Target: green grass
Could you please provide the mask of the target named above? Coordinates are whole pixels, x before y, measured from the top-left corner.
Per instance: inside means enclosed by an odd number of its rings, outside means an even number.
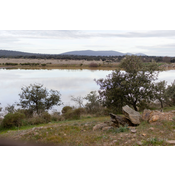
[[[29,126],[25,126],[18,128],[13,128],[9,130],[0,130],[0,137],[7,138],[11,138],[16,140],[35,143],[50,144],[54,145],[75,146],[100,146],[107,145],[118,146],[116,145],[123,146],[137,146],[139,141],[144,146],[148,146],[171,145],[166,143],[166,139],[169,140],[174,140],[175,136],[175,121],[165,121],[161,122],[156,125],[152,125],[146,122],[142,122],[139,126],[135,127],[137,133],[131,133],[131,132],[128,126],[121,127],[112,129],[105,131],[99,130],[93,131],[93,127],[97,124],[111,120],[109,116],[97,117],[93,117],[88,115],[86,116],[82,116],[80,120],[70,120],[64,121],[52,122],[48,124],[44,124]],[[149,130],[152,126],[153,130]]]

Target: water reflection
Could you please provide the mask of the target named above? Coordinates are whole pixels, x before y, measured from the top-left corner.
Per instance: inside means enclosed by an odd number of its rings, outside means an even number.
[[[51,89],[60,91],[61,95],[61,99],[65,105],[74,105],[74,103],[70,101],[70,95],[77,96],[85,96],[91,91],[100,89],[99,88],[93,79],[105,78],[108,74],[112,72],[111,70],[90,70],[82,69],[84,70],[68,69],[54,69],[50,70],[42,69],[38,70],[36,69],[34,70],[30,69],[26,70],[22,69],[0,69],[0,91],[1,89],[0,98],[0,102],[4,108],[7,104],[11,104],[15,102],[18,102],[19,98],[18,94],[21,92],[21,86],[27,86],[34,83],[39,83],[44,85],[47,89]],[[158,81],[166,80],[170,85],[174,80],[175,70],[170,70],[168,71],[160,72]],[[61,106],[57,109],[60,111],[63,106]]]
[[[105,78],[105,76],[111,72],[111,71],[107,70],[107,71],[98,70],[94,71],[90,70],[71,70],[61,69],[43,70],[45,69],[39,70],[34,70],[28,69],[30,70],[11,69],[5,70],[7,69],[1,69],[0,72],[0,85],[1,83],[0,90],[1,90],[0,97],[1,106],[3,107],[7,105],[7,104],[11,104],[15,102],[18,102],[19,98],[18,94],[21,92],[21,87],[23,86],[27,86],[34,83],[39,83],[44,85],[47,89],[51,89],[60,91],[61,95],[61,100],[63,101],[64,105],[74,105],[74,103],[70,101],[70,96],[72,95],[76,97],[77,96],[83,96],[87,95],[90,91],[94,90],[98,90],[99,87],[98,87],[94,81],[94,79]],[[62,105],[59,109],[59,110],[62,109]]]

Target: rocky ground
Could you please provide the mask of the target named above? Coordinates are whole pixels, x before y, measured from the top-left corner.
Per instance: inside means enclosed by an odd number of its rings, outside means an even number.
[[[141,121],[139,125],[135,126],[122,126],[118,127],[108,126],[111,122],[110,115],[105,117],[84,117],[80,120],[68,121],[63,121],[56,123],[52,123],[35,126],[25,127],[18,129],[1,131],[0,136],[0,142],[3,146],[3,141],[7,145],[47,145],[70,146],[158,146],[162,146],[175,145],[175,123],[174,119],[170,120],[158,120],[155,122]],[[105,126],[97,128],[98,125]],[[5,142],[7,139],[8,137],[8,142]]]

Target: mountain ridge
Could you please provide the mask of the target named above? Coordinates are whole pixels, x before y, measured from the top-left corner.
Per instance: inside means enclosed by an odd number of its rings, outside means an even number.
[[[131,55],[144,56],[148,56],[142,53],[138,53],[134,54],[130,53],[124,53],[111,50],[103,51],[86,50],[74,51],[65,52],[60,54],[47,54],[35,53],[23,52],[19,51],[5,50],[0,50],[0,56],[28,56],[32,55],[30,56],[37,55],[70,55],[87,56],[118,56]]]

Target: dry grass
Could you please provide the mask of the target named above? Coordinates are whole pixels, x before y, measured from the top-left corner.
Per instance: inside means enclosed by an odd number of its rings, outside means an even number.
[[[6,68],[10,67],[11,68],[45,68],[49,69],[58,68],[89,68],[89,66],[92,62],[98,66],[95,68],[115,68],[117,67],[119,63],[113,62],[109,63],[101,61],[103,60],[98,61],[94,61],[78,60],[68,60],[50,59],[21,59],[3,58],[5,59],[0,58],[0,67]],[[37,66],[34,66],[20,65],[20,63],[38,63],[41,65]],[[15,63],[19,64],[15,66],[9,65],[10,66],[4,65],[2,65],[6,63]],[[42,64],[46,64],[46,66],[42,66]]]

